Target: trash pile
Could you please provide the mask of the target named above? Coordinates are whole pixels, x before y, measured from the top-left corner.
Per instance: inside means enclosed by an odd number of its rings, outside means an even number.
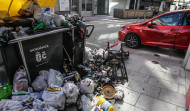
[[[70,14],[61,15],[55,14],[52,12],[50,7],[40,7],[37,1],[35,0],[28,0],[23,4],[21,9],[18,12],[19,16],[17,16],[9,17],[7,13],[0,11],[0,20],[1,18],[0,27],[0,43],[6,45],[11,40],[20,37],[37,34],[45,32],[63,28],[73,28],[74,26],[80,29],[81,31],[82,36],[85,32],[84,31],[85,24],[83,22],[83,18],[81,17],[77,14],[70,15]]]
[[[124,95],[124,90],[116,84],[124,84],[128,79],[124,61],[129,55],[129,53],[123,51],[122,44],[117,44],[119,43],[115,42],[111,45],[108,43],[106,50],[102,49],[88,51],[88,56],[84,63],[76,66],[72,66],[72,64],[65,64],[64,69],[68,69],[62,73],[59,71],[53,69],[45,70],[40,71],[36,79],[29,83],[27,73],[24,67],[21,65],[15,73],[13,81],[13,85],[5,83],[0,86],[0,110],[5,111],[9,111],[13,110],[20,111],[55,111],[59,110],[72,111],[76,111],[80,110],[85,111],[114,111],[114,104],[115,100],[123,101]]]

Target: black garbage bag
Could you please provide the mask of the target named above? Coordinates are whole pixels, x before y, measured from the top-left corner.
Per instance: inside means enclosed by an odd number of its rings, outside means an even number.
[[[7,45],[8,44],[10,40],[15,39],[11,31],[12,30],[4,29],[0,29],[0,43],[3,45]]]

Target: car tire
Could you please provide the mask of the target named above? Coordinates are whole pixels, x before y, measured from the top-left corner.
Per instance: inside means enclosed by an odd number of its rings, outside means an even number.
[[[141,42],[140,38],[137,34],[133,33],[129,33],[131,34],[126,35],[125,40],[126,45],[130,48],[139,48],[141,46]]]

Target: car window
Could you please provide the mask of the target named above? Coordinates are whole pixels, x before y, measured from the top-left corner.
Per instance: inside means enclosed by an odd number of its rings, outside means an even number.
[[[174,13],[170,14],[164,15],[153,20],[152,21],[152,25],[159,26],[177,26],[181,17],[183,13]]]
[[[184,26],[190,25],[190,12],[188,12],[185,16],[183,23],[183,27]]]

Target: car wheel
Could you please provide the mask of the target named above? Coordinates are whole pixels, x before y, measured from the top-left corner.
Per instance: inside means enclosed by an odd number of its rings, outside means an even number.
[[[128,34],[125,38],[126,45],[131,48],[136,48],[140,47],[141,43],[141,41],[138,35],[134,33],[130,33],[132,34]]]

